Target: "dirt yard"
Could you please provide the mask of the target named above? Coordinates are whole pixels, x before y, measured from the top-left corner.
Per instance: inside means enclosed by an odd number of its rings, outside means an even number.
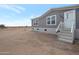
[[[79,45],[77,44],[74,45],[62,42],[57,40],[57,37],[55,35],[49,34],[44,33],[34,32],[29,28],[8,28],[6,29],[0,30],[0,54],[2,55],[3,54],[12,55],[16,54],[14,55],[25,55],[23,54],[30,55],[68,55],[66,54],[70,55],[75,54],[79,54]]]

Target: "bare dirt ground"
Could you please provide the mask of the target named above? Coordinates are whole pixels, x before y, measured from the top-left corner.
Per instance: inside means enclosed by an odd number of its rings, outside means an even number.
[[[77,54],[78,56],[79,52],[79,45],[78,44],[74,44],[74,45],[62,42],[57,40],[57,36],[50,34],[35,32],[34,32],[30,29],[32,28],[8,28],[6,29],[0,30],[0,54],[3,55],[1,54],[10,55],[20,55],[18,54],[22,55],[26,54],[27,55],[65,55],[69,54],[67,55]]]

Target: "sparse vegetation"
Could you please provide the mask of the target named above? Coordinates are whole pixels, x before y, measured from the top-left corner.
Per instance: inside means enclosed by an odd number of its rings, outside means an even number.
[[[24,26],[27,28],[29,26]]]
[[[0,31],[0,53],[1,51],[0,55],[4,55],[2,54],[7,55],[25,55],[23,54],[30,55],[28,54],[36,55],[34,54],[40,55],[44,55],[42,54],[46,55],[50,54],[51,55],[79,55],[79,43],[74,45],[59,41],[58,39],[57,41],[57,36],[52,34],[41,33],[32,31],[33,30],[29,27],[30,28],[18,27],[10,27],[5,30],[3,31]]]
[[[1,24],[0,27],[2,29],[7,27],[3,24]]]

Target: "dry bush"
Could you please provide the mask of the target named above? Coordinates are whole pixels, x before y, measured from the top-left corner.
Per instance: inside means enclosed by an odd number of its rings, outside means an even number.
[[[0,27],[2,29],[7,27],[3,24],[1,24]]]

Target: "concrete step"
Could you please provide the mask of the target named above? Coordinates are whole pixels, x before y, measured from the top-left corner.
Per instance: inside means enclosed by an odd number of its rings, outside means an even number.
[[[73,40],[73,37],[71,36],[67,36],[59,35],[58,38],[60,38],[69,40]]]
[[[59,40],[64,42],[73,43],[73,40],[69,40],[64,38],[58,38]]]
[[[71,29],[69,28],[65,28],[62,30],[67,31],[71,31]]]
[[[60,36],[58,35],[66,36],[70,36],[71,38],[72,34],[73,33],[61,33],[61,32],[56,35]]]
[[[61,33],[65,33],[72,34],[70,31],[61,31]]]
[[[70,30],[71,29],[65,29],[61,31],[56,35],[58,35],[58,39],[65,42],[73,43],[73,35]]]

